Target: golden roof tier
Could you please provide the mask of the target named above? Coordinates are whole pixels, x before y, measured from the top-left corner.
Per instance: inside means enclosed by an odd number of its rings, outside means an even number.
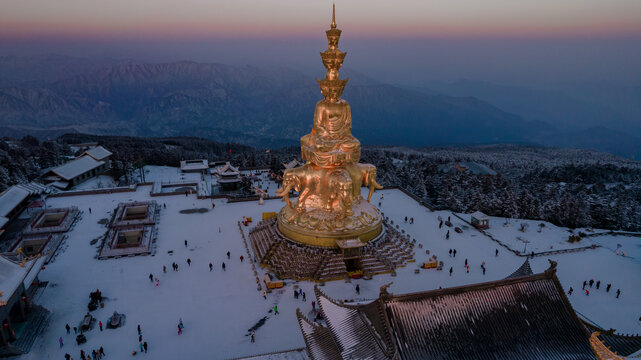
[[[336,247],[336,240],[352,239],[357,238],[364,242],[375,238],[382,232],[382,220],[380,212],[369,202],[374,190],[382,188],[376,181],[376,169],[373,165],[359,163],[361,152],[360,142],[351,134],[352,124],[350,105],[341,96],[348,79],[340,79],[339,72],[346,54],[337,48],[341,32],[336,26],[335,15],[335,7],[333,7],[331,28],[326,31],[329,47],[320,55],[327,72],[325,78],[318,81],[324,99],[319,101],[316,105],[311,133],[301,137],[301,155],[306,164],[296,168],[288,169],[284,172],[282,188],[276,193],[288,203],[278,214],[278,226],[281,233],[291,239],[302,243],[319,246]],[[361,188],[364,185],[370,188],[366,202],[361,194]],[[289,200],[290,191],[300,192],[297,200]]]

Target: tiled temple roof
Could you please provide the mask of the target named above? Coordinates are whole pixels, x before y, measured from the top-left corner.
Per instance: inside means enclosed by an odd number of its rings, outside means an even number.
[[[316,286],[315,291],[317,299],[327,325],[343,359],[359,359],[382,360],[391,359],[393,355],[393,344],[386,325],[381,325],[385,320],[381,318],[381,314],[384,318],[384,312],[377,311],[377,301],[364,305],[350,305],[340,304],[329,298]],[[375,328],[386,330],[387,333],[382,335]]]
[[[529,258],[526,258],[525,262],[516,270],[505,279],[515,278],[519,277],[532,275],[533,273],[529,262]]]
[[[556,278],[543,274],[474,285],[391,297],[386,303],[387,310],[402,359],[594,359],[587,336],[574,312],[565,298]]]
[[[309,354],[312,359],[341,359],[340,352],[328,328],[323,326],[317,325],[310,322],[297,308],[297,317],[307,348]]]
[[[610,350],[627,357],[640,351],[641,349],[641,334],[626,335],[620,334],[616,334],[614,330],[605,330],[599,327],[584,321],[585,327],[591,332],[598,332],[600,333],[598,337]]]
[[[339,359],[478,359],[596,359],[589,343],[589,334],[579,320],[567,299],[555,273],[555,262],[552,267],[543,273],[466,286],[401,295],[389,294],[384,286],[378,299],[366,305],[348,305],[331,300],[316,288],[316,295],[330,333],[340,353]],[[315,341],[313,347],[321,347],[320,341]],[[311,355],[313,359],[329,358]]]

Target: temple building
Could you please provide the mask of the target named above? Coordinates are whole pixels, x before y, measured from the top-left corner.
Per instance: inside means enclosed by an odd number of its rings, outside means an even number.
[[[32,298],[38,288],[38,275],[45,261],[45,257],[28,257],[23,254],[14,254],[10,255],[0,255],[0,357],[18,355],[29,351],[37,335],[46,324],[46,320],[49,316],[49,311],[33,303]]]
[[[110,159],[112,155],[112,153],[103,147],[101,146],[96,146],[90,148],[82,153],[80,157],[83,156],[89,156],[95,160],[98,161],[103,161],[107,164],[109,164]]]
[[[241,181],[240,172],[238,168],[233,166],[228,162],[223,165],[217,167],[211,170],[212,175],[215,175],[218,183],[221,187],[223,191],[233,191],[238,189]]]
[[[205,173],[209,168],[209,163],[207,159],[197,159],[193,160],[182,160],[180,163],[180,167],[182,172],[200,172]]]
[[[60,189],[65,190],[81,183],[95,176],[103,173],[108,170],[108,165],[106,161],[99,161],[88,155],[83,155],[62,165],[49,170],[43,177],[43,178],[47,183]]]
[[[568,300],[556,275],[556,263],[551,262],[551,267],[543,273],[519,276],[522,271],[526,273],[530,263],[521,267],[520,271],[503,280],[409,294],[394,295],[386,290],[389,285],[383,286],[377,299],[365,304],[348,304],[332,299],[315,287],[315,292],[320,309],[321,324],[308,318],[298,309],[297,314],[309,356],[314,360],[325,359],[414,359],[418,360],[447,359],[623,359],[608,348],[610,342],[630,354],[640,349],[641,343],[639,337],[625,337],[613,335],[598,337],[577,315]]]

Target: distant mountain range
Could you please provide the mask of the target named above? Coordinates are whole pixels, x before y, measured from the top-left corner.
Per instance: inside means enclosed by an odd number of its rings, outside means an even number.
[[[114,60],[97,61],[52,55],[26,58],[0,57],[0,135],[17,136],[29,134],[41,137],[52,137],[68,132],[146,136],[197,136],[224,142],[235,142],[261,147],[279,147],[295,144],[301,136],[310,131],[315,103],[322,98],[313,78],[285,69],[267,69],[187,62],[153,64]],[[343,96],[352,106],[354,134],[365,144],[415,146],[500,143],[524,143],[591,148],[630,157],[641,158],[641,138],[601,127],[573,132],[566,128],[558,129],[554,118],[507,112],[515,107],[504,101],[498,107],[479,90],[471,96],[449,89],[411,89],[380,83],[362,76],[355,76],[348,84]],[[558,106],[579,107],[578,104],[563,104],[566,100],[560,98]],[[586,109],[595,116],[595,125],[601,113],[593,109]],[[541,103],[542,108],[552,106],[549,101]]]

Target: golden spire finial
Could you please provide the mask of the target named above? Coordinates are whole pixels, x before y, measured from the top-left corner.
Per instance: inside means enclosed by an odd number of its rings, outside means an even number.
[[[332,18],[331,29],[335,29],[337,26],[335,20],[335,3],[333,3]]]

